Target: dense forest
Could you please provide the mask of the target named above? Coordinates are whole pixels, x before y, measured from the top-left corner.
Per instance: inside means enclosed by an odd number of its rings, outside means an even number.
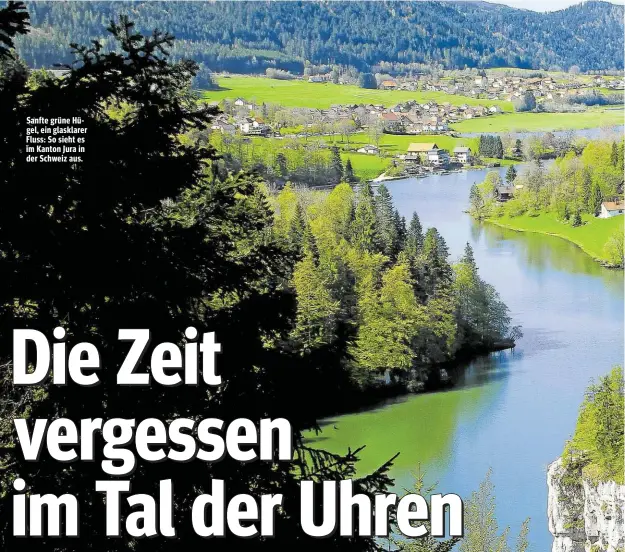
[[[586,70],[623,69],[623,7],[603,2],[587,2],[558,12],[540,13],[480,2],[238,2],[29,2],[34,31],[18,41],[19,52],[28,63],[37,67],[48,67],[55,63],[69,61],[67,46],[70,42],[85,43],[96,36],[109,46],[113,44],[102,30],[110,19],[121,12],[129,14],[142,32],[166,28],[178,38],[172,49],[173,58],[189,57],[215,71],[262,73],[271,68],[303,73],[309,63],[318,68],[336,65],[365,71],[378,70],[385,72],[418,70],[426,65],[447,68],[482,67],[508,67],[568,70],[572,65]]]

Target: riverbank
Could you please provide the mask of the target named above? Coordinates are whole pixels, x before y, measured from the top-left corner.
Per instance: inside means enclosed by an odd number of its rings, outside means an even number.
[[[609,261],[604,250],[606,243],[617,230],[623,228],[623,216],[617,216],[606,219],[602,219],[587,215],[582,216],[584,224],[578,227],[574,227],[557,220],[554,213],[544,213],[538,216],[522,215],[514,217],[506,216],[489,218],[485,221],[504,228],[516,231],[538,233],[559,237],[573,243],[598,262],[607,267],[614,268],[621,268]]]

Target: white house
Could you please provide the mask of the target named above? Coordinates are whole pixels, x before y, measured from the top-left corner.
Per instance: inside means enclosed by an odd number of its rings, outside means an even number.
[[[470,147],[456,147],[453,152],[459,163],[465,164],[469,164],[472,158],[471,151]]]
[[[427,152],[427,158],[430,163],[435,166],[444,166],[449,164],[450,159],[449,154],[447,150],[441,149],[432,149]]]
[[[270,133],[270,127],[261,121],[257,119],[246,118],[239,124],[240,132],[246,135],[250,135],[265,136]]]
[[[598,218],[608,218],[622,214],[625,212],[625,203],[622,199],[616,202],[612,201],[606,202],[602,202],[601,207],[601,212]]]
[[[241,98],[237,98],[234,103],[235,106],[244,106],[245,104],[245,100]]]

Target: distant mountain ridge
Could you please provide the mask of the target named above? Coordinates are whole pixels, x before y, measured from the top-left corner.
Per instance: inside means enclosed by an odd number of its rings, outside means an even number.
[[[120,13],[128,13],[142,31],[157,28],[170,31],[178,38],[174,55],[194,58],[212,69],[246,73],[261,73],[269,66],[302,73],[306,63],[350,65],[360,70],[407,70],[434,64],[447,68],[480,67],[512,67],[536,69],[568,69],[575,65],[584,71],[623,69],[625,7],[604,2],[588,2],[555,12],[541,13],[484,2],[394,2],[390,1],[352,2],[255,2],[239,1],[197,2],[27,2],[34,25],[33,32],[19,42],[19,52],[27,62],[36,66],[48,66],[68,59],[69,42],[87,43],[91,38],[107,36],[104,29],[110,19]]]

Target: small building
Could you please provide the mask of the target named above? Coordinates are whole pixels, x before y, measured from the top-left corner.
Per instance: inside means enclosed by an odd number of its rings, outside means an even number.
[[[313,83],[321,83],[326,82],[326,80],[323,76],[319,75],[309,76],[308,82]]]
[[[248,118],[241,122],[239,126],[241,133],[245,135],[258,136],[267,136],[271,131],[270,127],[262,122],[263,121],[259,119],[254,119]]]
[[[234,101],[234,105],[240,107],[245,105],[246,103],[244,99],[242,98],[238,98]]]
[[[395,81],[391,80],[385,80],[380,83],[380,88],[386,90],[393,90],[397,88],[397,84]]]
[[[363,147],[358,149],[357,152],[372,155],[377,155],[381,152],[380,151],[378,147],[374,145],[367,145]]]
[[[427,158],[430,163],[435,166],[447,166],[450,161],[450,157],[448,152],[444,149],[440,149],[436,148],[438,149],[433,149],[427,152]]]
[[[470,164],[472,160],[471,149],[468,147],[456,147],[453,152],[458,162],[464,164]]]
[[[625,212],[625,203],[623,200],[602,202],[601,207],[601,213],[599,214],[599,218],[608,218],[622,214]]]
[[[496,199],[500,202],[505,202],[513,198],[515,187],[513,186],[500,186],[495,189],[495,193]]]

